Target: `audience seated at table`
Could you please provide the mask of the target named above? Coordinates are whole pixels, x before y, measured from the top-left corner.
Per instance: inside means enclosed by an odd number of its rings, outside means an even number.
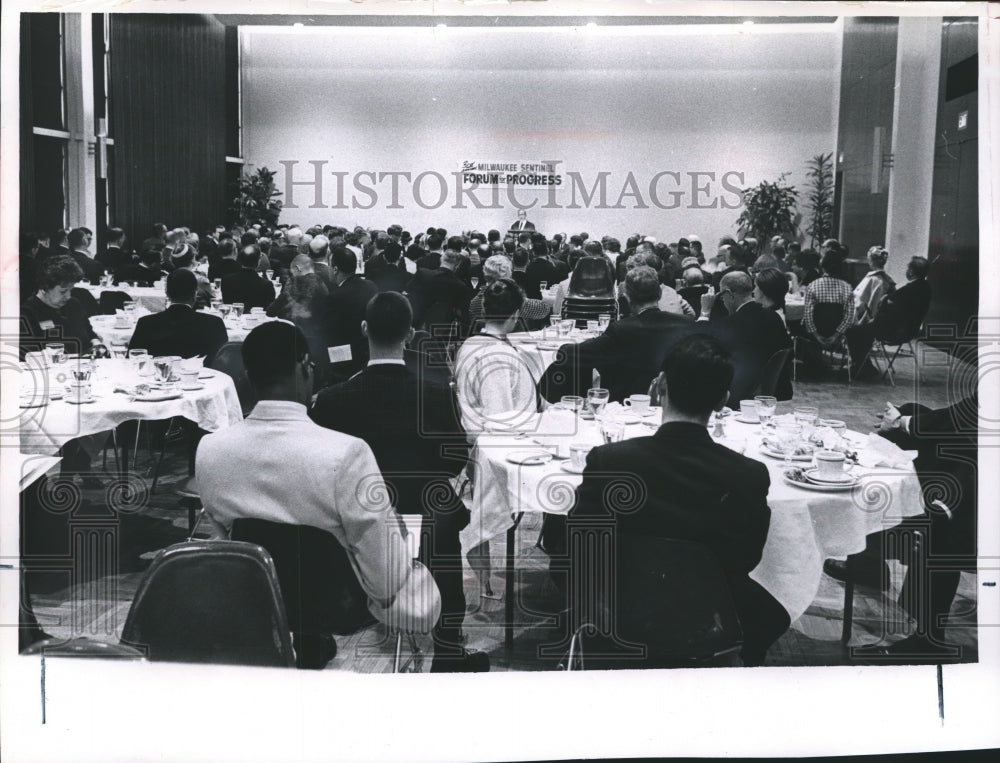
[[[432,270],[420,266],[407,285],[405,292],[410,300],[414,314],[414,328],[424,328],[433,334],[433,328],[457,323],[462,333],[466,332],[469,322],[469,305],[474,294],[470,285],[461,279],[456,272],[466,258],[461,252],[461,238],[453,237],[448,240],[448,247],[440,257],[440,265]]]
[[[513,272],[511,260],[504,255],[492,255],[482,265],[482,282],[479,286],[479,290],[470,302],[469,309],[470,320],[474,329],[482,321],[484,293],[491,284],[502,279],[511,279]],[[534,330],[547,324],[547,320],[552,313],[552,307],[542,300],[526,298],[521,307],[519,316],[525,329]]]
[[[645,266],[630,268],[624,284],[624,293],[631,307],[629,316],[611,323],[601,335],[578,344],[568,343],[560,347],[555,360],[545,371],[540,382],[540,393],[549,402],[558,402],[563,395],[586,395],[586,390],[592,386],[593,370],[600,372],[601,386],[609,390],[609,400],[620,402],[632,394],[646,394],[651,382],[658,374],[667,353],[676,342],[680,340],[692,325],[691,321],[679,315],[662,311],[657,305],[662,287],[655,269]]]
[[[246,420],[202,438],[196,458],[196,484],[208,517],[226,535],[237,518],[253,518],[294,525],[308,525],[331,533],[342,546],[369,600],[369,611],[387,626],[428,634],[438,621],[441,605],[437,586],[424,566],[412,560],[403,536],[402,522],[391,503],[371,448],[362,439],[321,427],[309,419],[306,407],[313,394],[313,365],[309,358],[305,338],[295,325],[274,320],[253,328],[241,347],[247,376],[259,401]],[[349,590],[342,581],[325,580],[315,584]]]
[[[73,258],[68,255],[54,255],[46,258],[39,267],[36,274],[36,293],[21,304],[19,342],[21,360],[27,352],[40,352],[48,342],[63,343],[66,354],[83,354],[95,351],[106,353],[106,349],[91,327],[85,309],[78,300],[72,297],[73,288],[84,274]]]
[[[196,276],[197,284],[194,306],[196,310],[202,310],[209,307],[214,298],[213,288],[207,277],[197,270],[199,264],[196,258],[197,250],[188,244],[182,243],[170,252],[169,257],[172,271],[183,269],[193,272]]]
[[[465,467],[468,447],[458,419],[457,402],[450,387],[408,367],[404,359],[406,342],[413,336],[411,308],[405,297],[392,291],[374,296],[367,305],[362,330],[369,343],[368,367],[345,382],[325,388],[318,395],[309,415],[319,425],[363,439],[372,449],[380,471],[394,498],[398,513],[423,515],[425,524],[421,553],[441,591],[442,618],[435,630],[435,656],[431,672],[478,671],[490,669],[486,654],[465,652],[461,644],[461,626],[465,615],[460,532],[469,522],[469,512],[455,494],[450,481]]]
[[[68,238],[70,253],[74,260],[81,269],[86,280],[95,285],[100,283],[100,279],[104,272],[104,267],[91,256],[89,250],[92,240],[92,236],[87,229],[77,228],[70,231]]]
[[[219,349],[229,340],[224,321],[217,315],[197,312],[194,307],[197,289],[197,279],[194,273],[184,267],[171,273],[167,278],[166,291],[170,304],[164,311],[143,316],[137,322],[129,343],[129,349],[146,349],[151,356],[167,356],[171,355],[187,358],[204,356],[206,365],[211,363]]]
[[[517,322],[525,295],[513,280],[500,279],[486,288],[483,301],[484,330],[468,338],[459,348],[455,361],[455,378],[463,428],[471,439],[492,428],[515,428],[526,425],[538,411],[541,402],[536,387],[543,371],[530,356],[520,354],[507,337]]]
[[[120,228],[114,227],[107,230],[107,248],[95,255],[95,259],[105,271],[113,274],[122,265],[131,261],[131,257],[124,249],[127,234]]]
[[[912,257],[906,271],[907,283],[883,297],[875,318],[871,321],[851,327],[847,330],[846,336],[853,365],[851,374],[856,376],[865,370],[862,364],[876,336],[882,337],[884,341],[904,343],[917,336],[930,306],[931,292],[927,279],[928,265],[927,259],[922,257]]]
[[[979,393],[975,391],[952,405],[935,411],[913,402],[896,407],[888,402],[877,431],[903,449],[918,451],[914,464],[927,507],[921,516],[907,518],[891,529],[868,536],[865,550],[844,560],[827,559],[823,571],[838,580],[885,588],[890,578],[884,559],[899,558],[908,565],[898,601],[916,621],[915,633],[888,646],[880,644],[855,650],[854,656],[908,664],[954,660],[962,655],[956,648],[947,646],[947,617],[958,586],[961,571],[975,572],[977,568],[977,502]],[[905,554],[912,545],[914,530],[923,533],[922,555]]]
[[[657,273],[661,286],[658,308],[663,312],[683,316],[690,320],[695,320],[695,312],[687,302],[675,289],[673,283],[664,283],[663,261],[653,252],[648,249],[643,249],[630,256],[626,263],[626,275],[630,269],[639,266],[646,266],[651,268]],[[627,317],[631,309],[627,294],[621,292],[618,297],[619,305],[619,317]]]
[[[254,308],[265,308],[275,300],[275,286],[268,280],[257,272],[257,264],[260,259],[260,251],[255,243],[243,247],[238,255],[239,271],[222,277],[221,286],[223,302],[227,304],[244,304],[244,310],[247,314]]]
[[[768,309],[773,310],[779,317],[787,327],[786,317],[784,312],[785,300],[789,290],[789,282],[786,276],[779,268],[766,268],[755,273],[754,282],[753,299]]]
[[[329,371],[331,380],[343,380],[364,367],[368,354],[368,344],[360,328],[368,302],[377,292],[377,287],[369,280],[362,278],[356,274],[357,261],[354,253],[341,246],[333,248],[330,255],[331,264],[330,269],[333,286],[329,291],[323,319],[325,323],[323,335],[331,354]]]
[[[139,261],[135,263],[126,263],[120,266],[114,273],[114,285],[131,284],[141,287],[150,287],[159,281],[166,275],[161,266],[161,251],[144,244],[139,253]]]
[[[725,275],[720,282],[718,295],[705,294],[702,298],[702,310],[695,329],[710,334],[720,340],[732,356],[734,371],[730,395],[735,404],[744,399],[753,398],[760,383],[762,370],[773,354],[780,350],[791,347],[791,339],[781,319],[774,310],[769,309],[753,299],[753,282],[748,274],[734,269]],[[727,316],[709,320],[704,317],[711,314],[713,303],[720,300],[725,304]],[[791,399],[790,380],[784,378],[778,398]]]
[[[575,504],[566,519],[547,514],[544,532],[545,547],[553,557],[553,568],[557,570],[568,549],[576,549],[572,535],[596,519],[613,521],[616,538],[629,534],[695,541],[704,544],[716,557],[726,575],[744,632],[743,664],[762,665],[769,646],[788,628],[791,620],[781,605],[748,575],[760,562],[769,527],[770,511],[766,500],[771,481],[766,466],[711,440],[707,427],[709,415],[726,404],[734,373],[731,356],[716,339],[700,334],[683,338],[666,356],[658,384],[663,407],[661,428],[654,434],[594,448],[588,455],[581,485],[577,488]],[[573,597],[602,588],[599,581],[614,580],[614,570],[607,568],[614,558],[599,553],[583,562],[575,552],[569,555],[569,590]],[[616,606],[628,606],[628,599],[657,596],[655,587],[643,591],[617,591]],[[622,474],[637,484],[622,492]],[[571,611],[585,602],[571,598],[568,602]],[[639,667],[634,657],[621,667]]]

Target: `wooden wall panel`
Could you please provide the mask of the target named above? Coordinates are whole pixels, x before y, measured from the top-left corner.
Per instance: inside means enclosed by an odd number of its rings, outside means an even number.
[[[199,232],[225,217],[228,191],[225,186],[225,27],[207,16],[159,14],[112,14],[110,22],[110,107],[114,144],[112,225],[122,227],[135,245],[148,236],[153,223],[162,222],[171,227],[186,225]]]

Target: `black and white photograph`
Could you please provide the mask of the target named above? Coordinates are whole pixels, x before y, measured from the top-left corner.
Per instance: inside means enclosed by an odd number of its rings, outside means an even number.
[[[991,3],[670,3],[657,0],[325,0],[44,4],[7,2],[2,15],[2,440],[0,444],[0,748],[10,760],[518,760],[668,756],[806,756],[997,748],[1000,410],[1000,166],[1000,17]]]

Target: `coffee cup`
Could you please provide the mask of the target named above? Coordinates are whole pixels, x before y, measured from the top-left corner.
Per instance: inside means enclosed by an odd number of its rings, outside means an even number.
[[[759,422],[759,417],[757,409],[757,404],[755,400],[740,400],[740,417],[748,421]]]
[[[634,394],[624,400],[624,406],[631,407],[633,411],[640,415],[644,414],[648,411],[650,404],[650,396],[643,394]]]
[[[823,450],[816,453],[815,458],[819,471],[820,475],[834,478],[842,474],[845,461],[846,460],[844,454],[836,451]]]
[[[179,371],[182,387],[186,389],[193,388],[198,386],[198,382],[199,370],[182,370]]]
[[[89,381],[75,380],[67,383],[66,391],[68,398],[78,402],[88,400],[91,395],[91,385]]]
[[[581,470],[585,468],[587,456],[592,448],[591,444],[581,443],[572,443],[569,447],[570,459],[572,466],[576,469]]]

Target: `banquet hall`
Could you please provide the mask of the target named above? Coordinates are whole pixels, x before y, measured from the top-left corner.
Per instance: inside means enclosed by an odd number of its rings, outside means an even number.
[[[20,312],[4,303],[5,345],[18,352],[19,389],[19,649],[25,653],[371,673],[933,664],[978,661],[976,550],[979,310],[979,18],[963,16],[711,16],[369,15],[357,10],[327,15],[25,13],[20,15],[18,268],[4,267],[5,296],[20,288]]]

